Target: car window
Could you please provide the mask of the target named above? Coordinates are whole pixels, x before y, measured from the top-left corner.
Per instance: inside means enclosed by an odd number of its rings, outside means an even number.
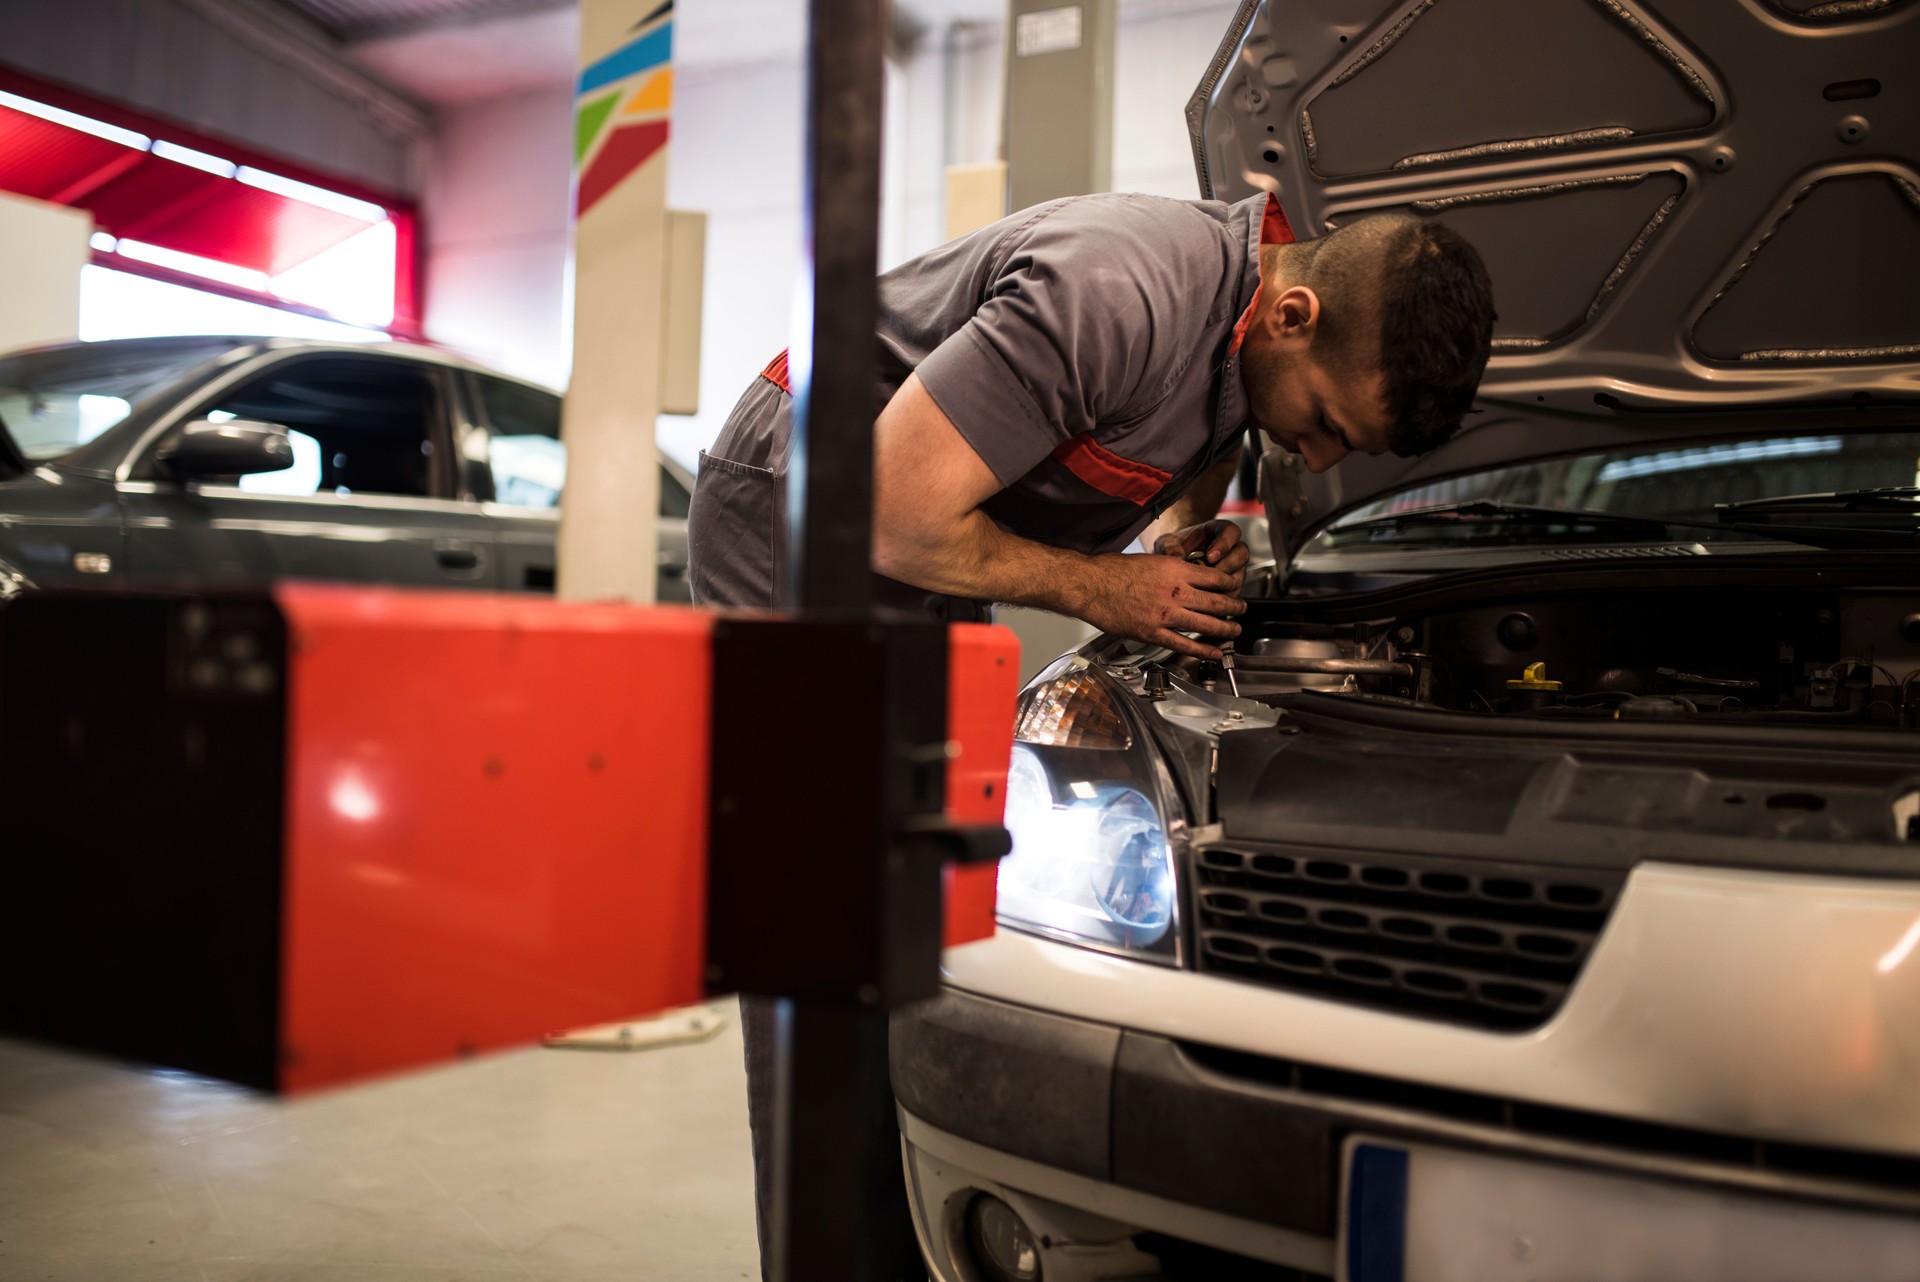
[[[568,453],[561,436],[561,398],[540,389],[490,376],[477,377],[481,409],[489,435],[489,462],[495,502],[536,509],[556,509],[564,488]],[[659,516],[686,519],[690,502],[689,490],[664,466],[660,470]]]
[[[565,484],[566,450],[560,439],[561,399],[551,393],[503,379],[482,376],[477,379],[482,412],[489,435],[489,463],[496,502],[538,509],[556,508]]]
[[[324,358],[289,362],[240,385],[199,410],[198,416],[216,421],[238,418],[276,423],[288,429],[295,462],[284,470],[238,477],[239,487],[250,492],[296,496],[362,494],[421,497],[433,494],[435,386],[429,373],[396,362],[352,358]]]
[[[86,444],[125,418],[135,404],[228,350],[232,339],[200,339],[86,343],[50,347],[0,358],[0,420],[25,458],[33,462],[54,461]]]

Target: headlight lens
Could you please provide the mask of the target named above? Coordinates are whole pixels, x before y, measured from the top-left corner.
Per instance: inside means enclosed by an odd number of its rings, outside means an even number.
[[[1012,852],[1000,865],[997,914],[1007,925],[1069,940],[1173,959],[1176,885],[1163,784],[1145,745],[1137,749],[1115,698],[1089,671],[1037,682],[1023,695],[1007,790],[1005,821],[1013,840]],[[1029,709],[1063,707],[1067,715],[1029,718]],[[1078,726],[1069,746],[1061,742],[1061,725]]]
[[[1112,694],[1091,672],[1070,672],[1053,680],[1038,680],[1022,692],[1016,710],[1015,737],[1017,741],[1051,746],[1125,750],[1131,745],[1131,735]]]

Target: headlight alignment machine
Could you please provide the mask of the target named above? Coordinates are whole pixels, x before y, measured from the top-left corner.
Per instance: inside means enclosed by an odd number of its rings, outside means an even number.
[[[737,991],[779,999],[779,1109],[773,1276],[882,1282],[875,1251],[901,1177],[885,1054],[887,1010],[937,992],[939,947],[990,934],[1017,671],[1017,644],[1003,628],[882,619],[873,612],[869,571],[883,0],[811,0],[806,184],[811,325],[791,347],[796,404],[789,503],[795,612],[735,614],[467,594],[289,585],[250,594],[27,595],[0,611],[0,778],[8,786],[0,848],[8,905],[0,938],[0,1032],[192,1070],[283,1093],[322,1088]]]

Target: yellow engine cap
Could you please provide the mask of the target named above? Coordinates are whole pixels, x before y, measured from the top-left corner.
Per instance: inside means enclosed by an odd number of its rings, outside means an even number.
[[[1521,678],[1510,679],[1506,682],[1508,689],[1548,692],[1560,691],[1563,683],[1546,679],[1544,662],[1537,662],[1526,667]]]

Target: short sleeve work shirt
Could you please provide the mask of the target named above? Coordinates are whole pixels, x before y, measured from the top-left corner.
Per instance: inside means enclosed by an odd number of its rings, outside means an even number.
[[[1099,195],[1048,202],[942,247],[885,275],[880,284],[883,381],[895,386],[913,369],[934,400],[1005,487],[983,507],[1009,533],[1081,552],[1111,551],[1124,546],[1236,444],[1247,415],[1237,357],[1240,322],[1259,290],[1259,244],[1293,239],[1276,202],[1264,195],[1232,206],[1137,195]]]

